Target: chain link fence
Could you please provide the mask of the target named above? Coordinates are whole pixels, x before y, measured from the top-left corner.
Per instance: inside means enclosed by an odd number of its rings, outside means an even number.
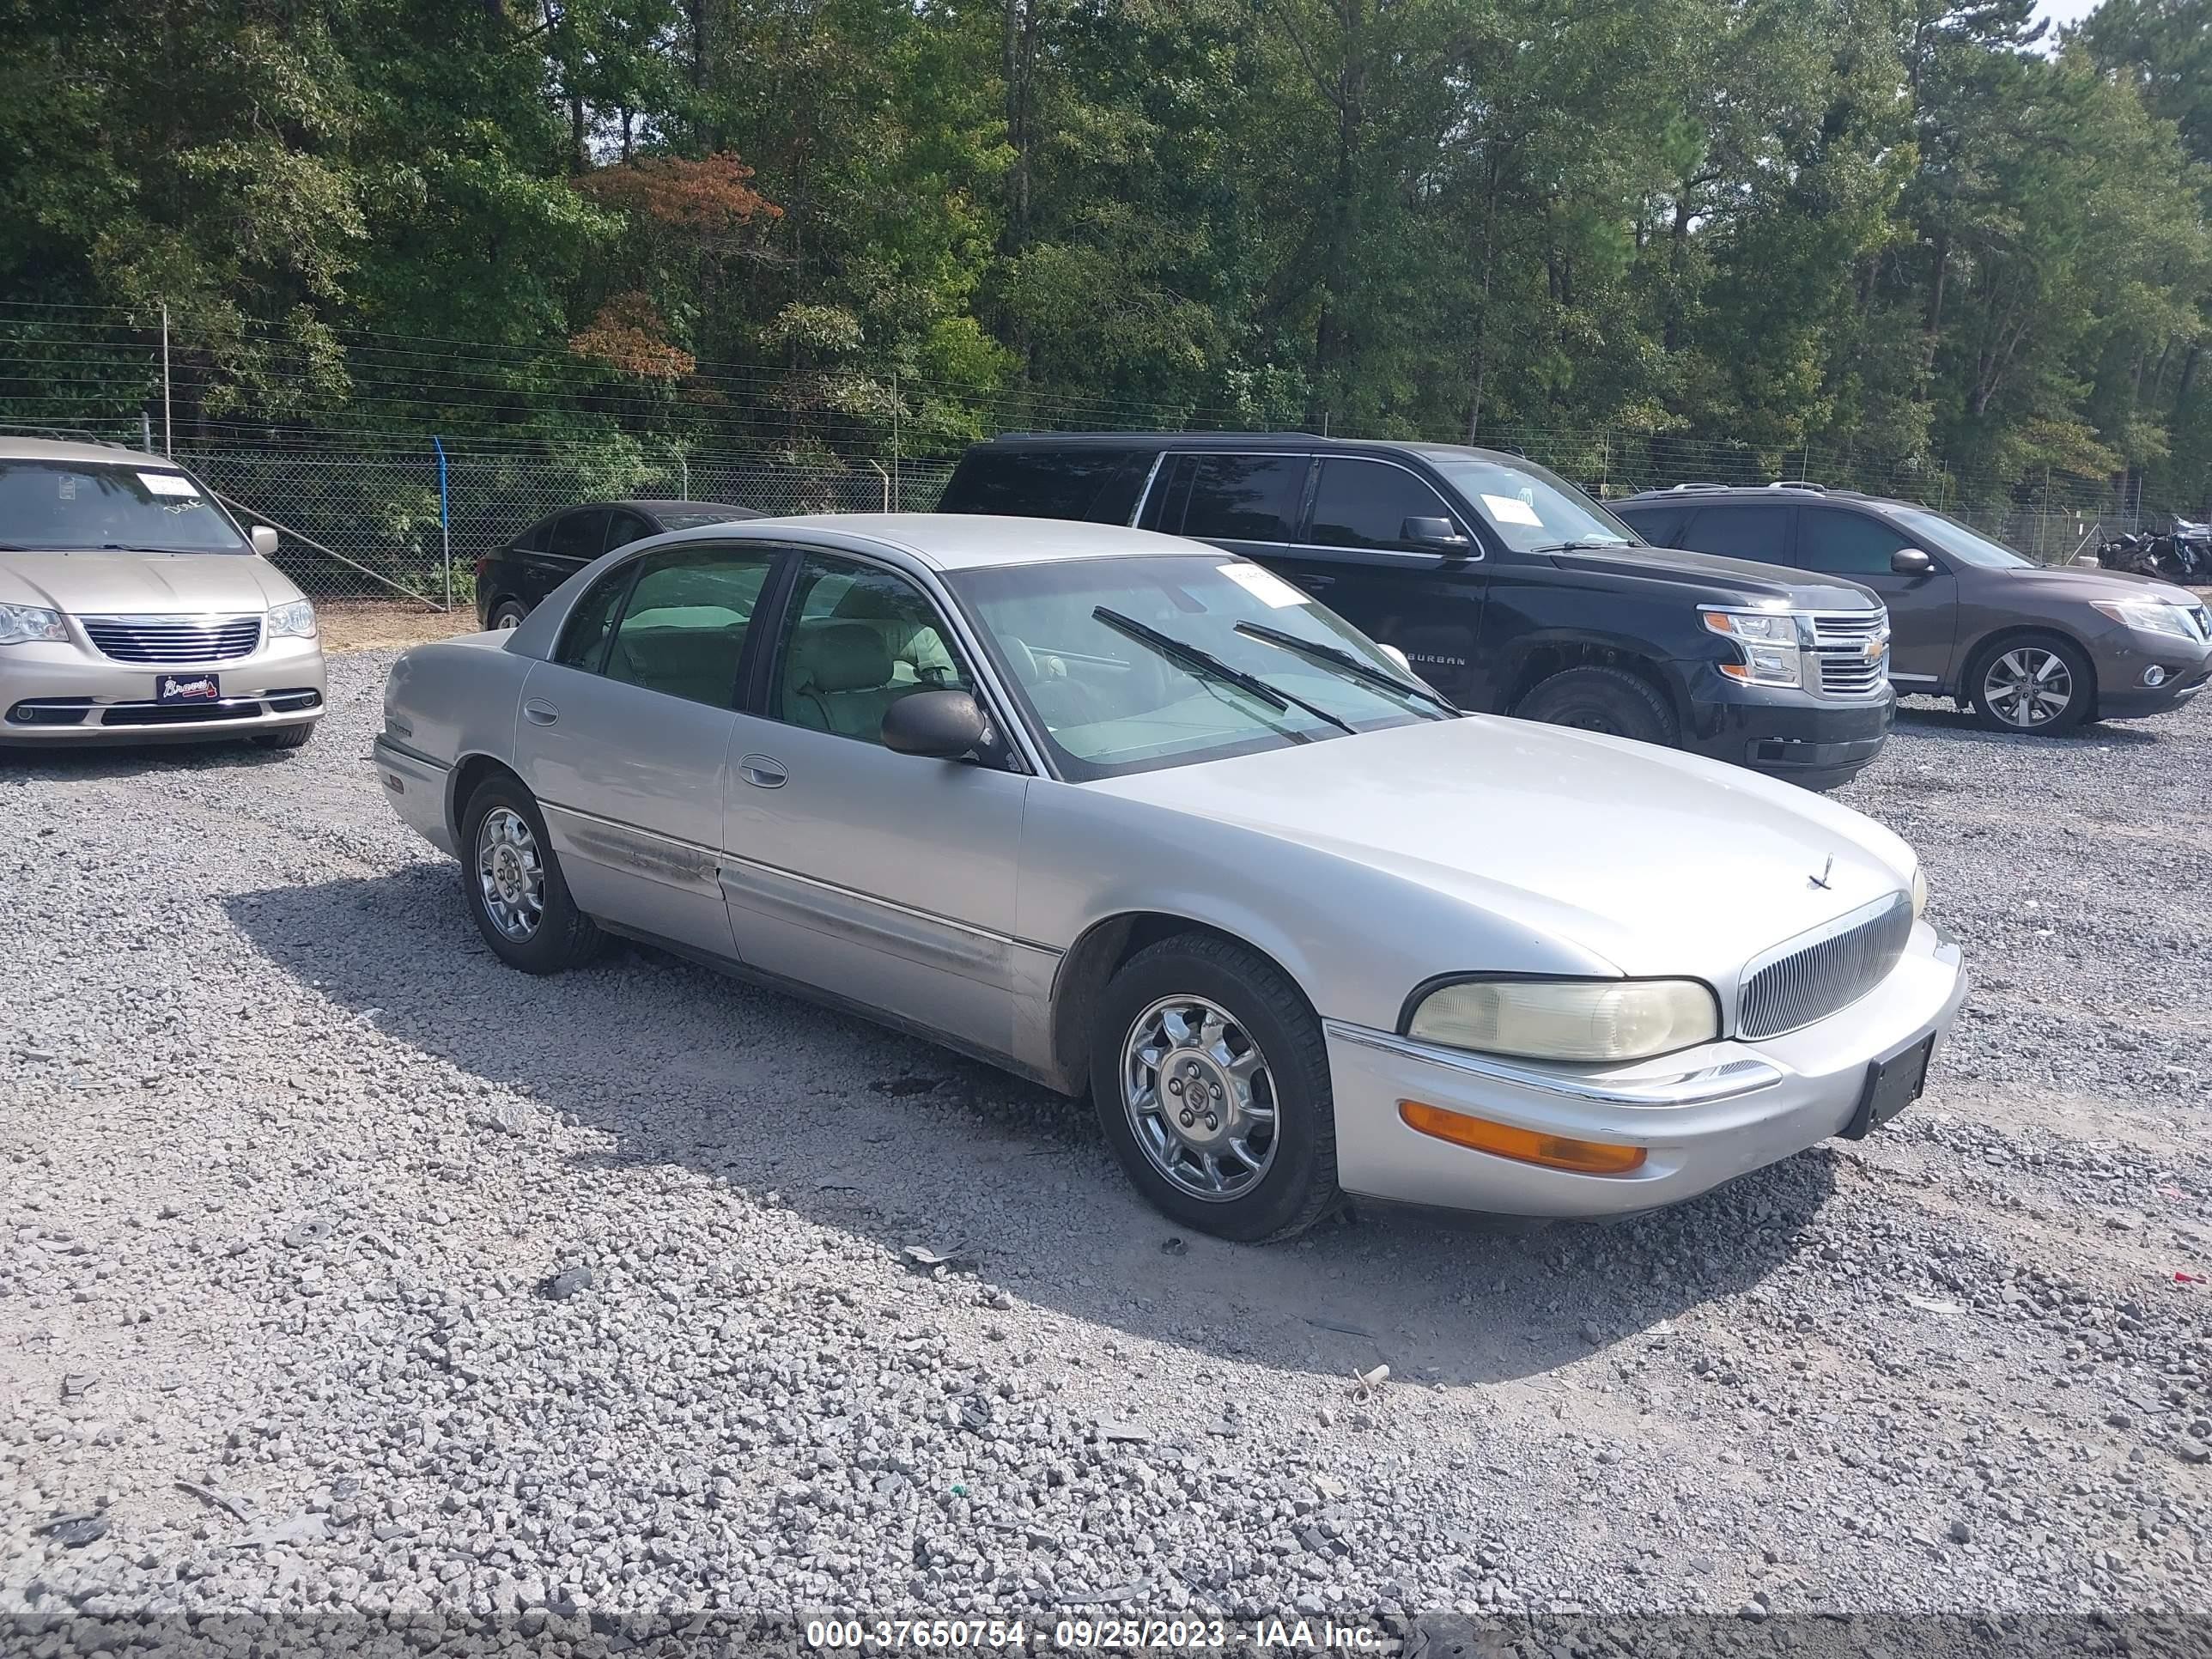
[[[192,470],[244,520],[272,525],[281,534],[276,562],[307,593],[318,598],[390,600],[464,609],[474,605],[476,562],[549,513],[586,501],[621,499],[680,500],[722,503],[766,514],[931,509],[950,474],[951,463],[886,465],[796,464],[745,455],[684,455],[665,463],[608,464],[603,458],[554,456],[441,442],[421,452],[177,447],[175,459]]]

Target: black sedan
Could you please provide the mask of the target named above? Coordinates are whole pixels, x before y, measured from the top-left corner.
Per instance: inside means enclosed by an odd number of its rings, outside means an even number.
[[[605,553],[653,534],[765,516],[752,510],[724,502],[667,500],[624,500],[578,505],[560,510],[536,522],[497,550],[479,558],[476,566],[477,614],[484,629],[510,629],[569,576]]]

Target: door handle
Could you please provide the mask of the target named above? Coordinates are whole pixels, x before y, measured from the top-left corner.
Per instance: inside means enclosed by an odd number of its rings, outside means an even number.
[[[750,754],[742,757],[738,765],[739,775],[749,783],[765,788],[781,787],[787,781],[787,772],[781,764],[770,757],[757,754]]]
[[[526,717],[533,723],[541,726],[551,726],[558,720],[558,711],[556,707],[541,700],[526,700],[522,708]]]

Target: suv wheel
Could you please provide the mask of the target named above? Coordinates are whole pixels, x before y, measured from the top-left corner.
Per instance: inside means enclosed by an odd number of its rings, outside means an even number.
[[[1978,721],[1988,729],[2008,732],[2056,733],[2069,729],[2087,716],[2094,695],[2091,671],[2084,655],[2069,642],[2054,635],[2036,635],[1999,641],[1982,654],[1968,680]]]
[[[517,627],[525,618],[527,613],[526,610],[518,600],[507,599],[501,601],[494,607],[489,617],[489,629],[497,631],[509,631]]]
[[[1554,674],[1532,689],[1511,712],[1516,717],[1655,744],[1674,745],[1677,738],[1674,717],[1663,696],[1648,682],[1626,670],[1606,666],[1581,666]]]

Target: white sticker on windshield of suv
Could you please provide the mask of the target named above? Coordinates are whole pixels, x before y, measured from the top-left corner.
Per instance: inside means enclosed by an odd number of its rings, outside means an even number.
[[[1258,566],[1247,563],[1229,563],[1218,567],[1220,571],[1270,607],[1278,609],[1311,602],[1310,596],[1272,573]]]
[[[1541,521],[1531,504],[1519,498],[1483,494],[1481,498],[1495,522],[1541,527]]]
[[[186,498],[198,498],[200,492],[191,482],[180,475],[141,471],[137,476],[149,493],[157,495]]]

